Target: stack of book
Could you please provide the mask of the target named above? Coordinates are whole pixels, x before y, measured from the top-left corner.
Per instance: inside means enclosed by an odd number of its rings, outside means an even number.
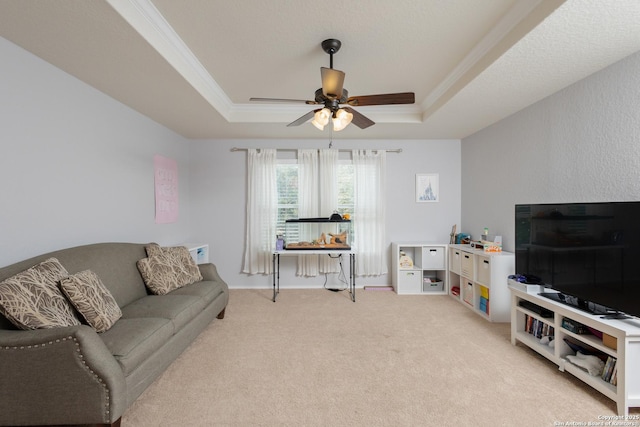
[[[554,327],[529,315],[525,315],[525,331],[533,335],[537,338],[541,338],[545,336],[554,336]]]
[[[488,315],[489,313],[489,289],[483,286],[479,286],[480,290],[479,308],[480,310]]]

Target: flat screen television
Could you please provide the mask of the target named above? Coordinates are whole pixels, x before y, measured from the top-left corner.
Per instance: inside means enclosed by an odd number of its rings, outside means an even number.
[[[548,292],[542,295],[593,313],[609,315],[617,313],[640,317],[640,202],[608,202],[596,203],[520,204],[515,206],[515,241],[516,273],[530,275],[539,278],[541,284],[561,293]]]

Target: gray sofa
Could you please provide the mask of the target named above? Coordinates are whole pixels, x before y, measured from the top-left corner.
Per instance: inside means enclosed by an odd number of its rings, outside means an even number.
[[[219,276],[213,264],[198,264],[203,280],[177,289],[165,295],[151,295],[137,267],[137,261],[146,257],[145,244],[129,243],[99,243],[51,252],[0,269],[0,282],[51,257],[57,258],[70,274],[89,269],[96,273],[114,297],[122,312],[122,317],[107,331],[99,333],[87,325],[30,330],[19,330],[4,317],[0,315],[0,425],[60,425],[87,424],[120,425],[121,416],[138,397],[190,344],[214,318],[223,319],[228,299],[228,286]]]

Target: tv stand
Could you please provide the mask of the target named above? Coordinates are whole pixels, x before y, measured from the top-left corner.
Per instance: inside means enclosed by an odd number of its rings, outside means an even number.
[[[517,287],[518,283],[510,279],[509,286],[511,293],[511,341],[513,345],[520,343],[532,349],[558,366],[560,371],[568,372],[606,396],[616,402],[618,415],[628,415],[630,407],[640,407],[640,318],[605,318],[616,313],[590,314],[571,306],[535,293],[529,293]],[[573,345],[601,355],[608,361],[615,362],[616,375],[611,374],[605,379],[600,376],[593,376],[569,361],[568,355],[577,354],[565,340],[570,341]],[[592,334],[579,334],[582,331],[570,328],[577,322],[603,334],[601,338]],[[546,317],[529,308],[531,303],[551,313],[551,317]],[[540,337],[545,335],[554,335],[554,347],[542,343]],[[528,302],[521,306],[520,301]]]

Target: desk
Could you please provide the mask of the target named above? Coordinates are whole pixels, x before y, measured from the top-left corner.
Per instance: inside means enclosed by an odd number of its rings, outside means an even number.
[[[307,255],[322,255],[333,256],[347,254],[349,255],[350,262],[349,271],[349,291],[352,301],[355,302],[355,253],[351,250],[284,250],[273,252],[273,256],[272,260],[273,264],[273,301],[274,303],[279,292],[280,270],[280,256]]]

